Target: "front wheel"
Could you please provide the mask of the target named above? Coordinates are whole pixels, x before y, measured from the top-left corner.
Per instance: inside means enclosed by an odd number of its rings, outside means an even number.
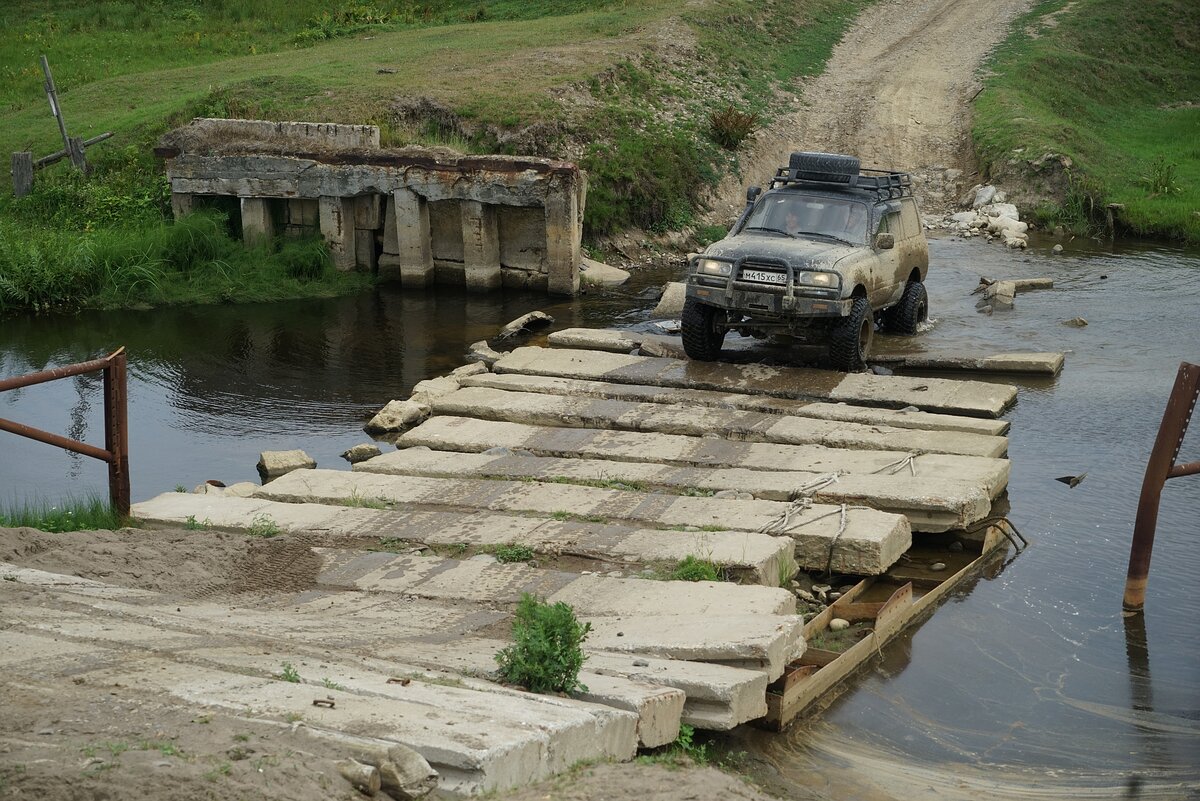
[[[909,281],[906,286],[901,298],[897,304],[885,312],[883,321],[886,329],[891,332],[903,335],[912,335],[917,333],[919,324],[928,318],[928,298],[927,291],[923,283],[919,281]]]
[[[835,325],[831,330],[829,347],[830,360],[835,369],[850,372],[856,372],[865,368],[873,339],[874,324],[869,302],[864,296],[854,299],[850,314]]]
[[[701,361],[714,361],[718,359],[726,332],[724,328],[718,326],[718,319],[724,316],[722,312],[716,308],[696,301],[687,297],[681,316],[681,334],[684,350],[689,358]]]

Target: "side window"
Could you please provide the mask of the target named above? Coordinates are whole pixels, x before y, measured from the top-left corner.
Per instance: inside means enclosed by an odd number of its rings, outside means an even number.
[[[885,213],[881,219],[877,233],[892,233],[897,240],[902,239],[904,236],[901,220],[901,216],[899,212],[892,212],[890,213]]]
[[[904,229],[904,238],[912,238],[920,235],[920,223],[915,204],[913,200],[907,198],[901,201],[901,216]]]

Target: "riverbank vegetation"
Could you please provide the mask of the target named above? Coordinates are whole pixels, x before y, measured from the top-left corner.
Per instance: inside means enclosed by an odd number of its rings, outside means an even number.
[[[1039,3],[1014,25],[1013,32],[991,60],[991,75],[977,101],[973,134],[978,152],[992,176],[1043,187],[1036,216],[1042,223],[1094,229],[1105,225],[1107,203],[1123,204],[1116,212],[1116,224],[1127,233],[1200,242],[1200,40],[1200,19],[1192,0],[1149,0],[1134,7],[1097,0],[1050,0]]]
[[[114,510],[108,500],[95,495],[82,498],[70,498],[53,504],[47,501],[28,503],[13,503],[0,507],[0,528],[33,528],[52,533],[79,531],[114,530],[121,528],[126,523]]]
[[[48,54],[70,131],[85,138],[110,129],[117,136],[88,150],[95,173],[85,180],[64,163],[38,172],[33,196],[17,201],[0,192],[0,311],[261,300],[354,291],[365,279],[312,266],[310,249],[299,244],[286,253],[238,251],[236,221],[207,217],[186,224],[178,234],[170,220],[169,191],[151,151],[161,133],[198,115],[378,124],[384,145],[445,144],[466,152],[519,153],[577,160],[591,175],[584,234],[592,240],[631,226],[660,232],[689,226],[704,188],[736,165],[736,149],[786,96],[778,91],[797,76],[818,72],[844,28],[870,0],[802,0],[798,3],[715,0],[698,6],[666,0],[494,0],[294,2],[168,4],[143,0],[106,0],[84,7],[61,0],[38,3],[20,1],[0,13],[0,151],[32,150],[35,158],[61,148],[55,124],[46,112],[37,55]]]

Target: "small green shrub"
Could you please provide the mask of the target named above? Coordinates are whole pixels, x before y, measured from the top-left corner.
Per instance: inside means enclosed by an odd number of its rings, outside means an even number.
[[[535,554],[532,548],[519,544],[499,545],[493,549],[493,554],[498,562],[505,563],[526,562],[534,558]]]
[[[585,658],[581,646],[591,629],[590,623],[579,624],[570,605],[561,602],[550,604],[526,592],[518,605],[513,624],[514,645],[505,648],[494,656],[499,666],[499,674],[504,680],[524,687],[533,692],[568,692],[587,689],[577,679]]]
[[[752,112],[744,112],[737,109],[731,103],[711,113],[709,119],[709,133],[713,140],[722,147],[728,150],[736,150],[745,139],[749,137],[760,121],[759,115]]]
[[[1176,172],[1178,164],[1167,163],[1165,155],[1159,154],[1151,164],[1148,174],[1142,177],[1142,182],[1148,189],[1151,195],[1160,195],[1178,193],[1182,188],[1178,183]]]
[[[281,665],[281,672],[276,676],[281,680],[292,683],[301,683],[301,678],[298,671],[292,663],[284,661]]]
[[[248,535],[256,537],[267,538],[275,537],[280,534],[280,529],[277,523],[268,515],[264,514],[260,514],[252,519],[251,525],[247,531]]]
[[[677,565],[670,575],[671,580],[690,581],[694,582],[703,581],[722,581],[722,569],[712,562],[689,555]]]

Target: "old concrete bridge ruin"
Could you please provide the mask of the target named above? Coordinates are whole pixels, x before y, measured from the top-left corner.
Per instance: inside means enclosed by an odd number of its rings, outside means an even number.
[[[543,159],[500,156],[466,156],[424,148],[381,149],[379,130],[376,126],[213,119],[197,119],[165,136],[155,152],[165,159],[176,219],[217,198],[236,199],[243,238],[249,244],[318,232],[328,242],[335,265],[342,270],[371,270],[411,288],[445,283],[481,292],[509,286],[572,295],[579,290],[580,243],[587,184],[586,175],[574,164]]]

